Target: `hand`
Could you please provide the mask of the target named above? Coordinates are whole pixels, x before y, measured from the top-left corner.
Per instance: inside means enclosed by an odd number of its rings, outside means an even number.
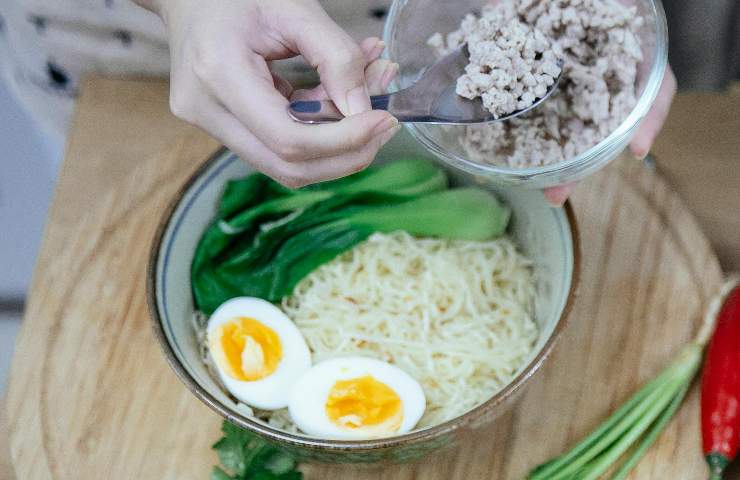
[[[325,13],[316,0],[220,0],[216,3],[197,0],[139,0],[140,4],[159,13],[167,28],[171,58],[170,106],[175,115],[204,129],[256,168],[285,185],[294,188],[315,182],[337,178],[360,170],[370,164],[377,152],[399,129],[397,120],[385,111],[371,111],[368,90],[384,90],[397,70],[397,65],[377,60],[384,46],[377,38],[367,39],[359,46]],[[331,99],[347,117],[340,122],[322,125],[303,125],[290,120],[286,110],[291,98]],[[318,70],[322,84],[314,90],[293,92],[290,84],[270,71],[270,61],[292,57],[301,55]]]
[[[662,83],[655,101],[630,143],[630,150],[636,158],[643,159],[647,156],[656,137],[662,128],[667,116],[677,89],[676,79],[669,65],[665,72]],[[576,184],[572,183],[544,189],[544,196],[553,206],[562,206],[574,189]]]

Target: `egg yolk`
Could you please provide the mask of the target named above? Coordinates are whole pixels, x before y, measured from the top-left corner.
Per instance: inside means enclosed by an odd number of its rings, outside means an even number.
[[[341,427],[352,429],[368,426],[376,426],[383,425],[386,431],[397,431],[401,424],[403,416],[401,399],[393,389],[369,375],[357,378],[337,381],[331,389],[325,406],[327,415],[332,422]]]
[[[211,340],[211,351],[215,353],[216,361],[230,377],[243,381],[256,381],[271,375],[276,369],[282,357],[282,347],[278,334],[272,329],[255,319],[246,317],[239,317],[225,323],[217,328]]]

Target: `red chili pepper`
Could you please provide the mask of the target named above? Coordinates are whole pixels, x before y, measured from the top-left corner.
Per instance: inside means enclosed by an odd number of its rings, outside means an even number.
[[[703,450],[711,471],[710,480],[720,480],[724,470],[737,454],[740,447],[740,287],[735,287],[727,297],[718,315],[716,326],[706,356],[702,380],[701,401],[701,411]]]

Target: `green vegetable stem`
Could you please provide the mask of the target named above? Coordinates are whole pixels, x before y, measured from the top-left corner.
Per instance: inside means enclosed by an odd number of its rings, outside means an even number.
[[[703,347],[695,342],[684,349],[677,359],[657,377],[643,387],[589,435],[565,454],[535,468],[529,475],[529,480],[595,480],[605,473],[626,453],[626,457],[611,476],[611,480],[621,480],[625,478],[661,432],[680,405],[701,363]]]
[[[701,364],[703,352],[715,327],[717,317],[724,299],[739,282],[736,276],[726,281],[709,304],[702,325],[693,342],[684,348],[674,362],[655,378],[644,386],[588,436],[566,453],[537,467],[529,473],[528,480],[595,480],[611,470],[610,480],[624,480],[664,429],[681,404]],[[712,472],[711,480],[721,478],[716,473]]]

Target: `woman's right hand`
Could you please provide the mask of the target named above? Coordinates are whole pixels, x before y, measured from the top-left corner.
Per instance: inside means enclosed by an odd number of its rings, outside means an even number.
[[[377,59],[384,47],[377,38],[366,39],[360,46],[329,17],[315,0],[220,0],[216,3],[197,0],[139,0],[142,5],[159,13],[167,27],[171,60],[170,105],[175,115],[206,130],[259,170],[285,185],[293,188],[320,181],[341,177],[360,170],[370,164],[378,151],[400,128],[396,119],[387,112],[371,110],[368,93],[385,89],[397,70],[397,65]],[[347,117],[336,124],[306,125],[292,121],[286,111],[291,98],[330,98]],[[318,71],[322,84],[314,90],[294,92],[288,83],[270,71],[270,61],[293,57],[301,54]]]

